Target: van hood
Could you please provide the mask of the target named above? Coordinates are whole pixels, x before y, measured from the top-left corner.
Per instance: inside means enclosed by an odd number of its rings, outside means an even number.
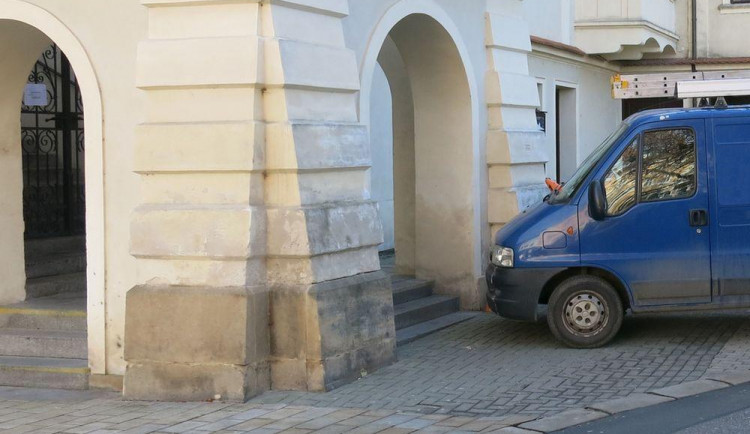
[[[514,249],[515,255],[515,266],[532,266],[553,261],[559,261],[580,263],[580,249],[578,232],[578,206],[572,203],[554,204],[543,202],[526,210],[518,215],[496,233],[495,238],[495,244]]]

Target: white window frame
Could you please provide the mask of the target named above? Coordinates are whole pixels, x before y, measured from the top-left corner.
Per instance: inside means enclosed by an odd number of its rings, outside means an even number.
[[[750,2],[744,3],[732,3],[732,0],[723,0],[719,7],[720,13],[725,14],[746,13],[750,13]]]

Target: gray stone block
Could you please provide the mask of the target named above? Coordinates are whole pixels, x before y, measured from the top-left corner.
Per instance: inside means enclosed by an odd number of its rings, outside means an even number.
[[[128,362],[149,361],[180,363],[216,363],[242,365],[267,360],[269,352],[268,337],[268,293],[265,287],[244,288],[240,287],[224,288],[161,286],[138,286],[126,293],[125,358]]]
[[[649,393],[675,398],[682,398],[710,391],[728,387],[728,384],[716,381],[708,380],[698,380],[649,391]]]
[[[516,427],[506,427],[493,431],[489,431],[494,433],[509,434],[531,434],[538,433],[538,431],[534,431]]]
[[[87,389],[89,372],[87,359],[69,359],[34,357],[18,357],[0,356],[0,384],[6,386],[67,389]]]
[[[36,357],[46,357],[76,359],[87,359],[87,337],[86,332],[76,331],[42,330],[20,329],[0,329],[0,347],[3,356]]]
[[[271,331],[272,365],[272,388],[277,389],[322,391],[334,388],[360,377],[363,371],[370,372],[395,361],[395,333],[391,286],[389,277],[384,272],[374,272],[311,285],[280,285],[273,288],[271,294],[271,315],[273,327]]]
[[[750,382],[750,371],[744,371],[746,372],[739,371],[741,372],[733,372],[721,374],[711,375],[707,376],[706,379],[713,380],[725,383],[732,385],[737,385],[745,383]]]
[[[547,433],[575,426],[595,420],[606,416],[608,414],[600,411],[585,409],[575,409],[562,412],[555,415],[525,423],[519,425],[520,428]]]
[[[268,389],[270,384],[267,362],[270,353],[269,342],[268,293],[265,287],[243,288],[166,287],[139,286],[128,292],[126,302],[125,358],[128,364],[124,382],[124,396],[129,399],[158,400],[207,400],[219,395],[226,400],[243,401]]]
[[[603,411],[610,414],[614,414],[639,408],[658,404],[674,400],[673,398],[657,395],[645,393],[636,393],[626,397],[600,402],[587,406],[587,408],[595,410]]]
[[[260,364],[247,366],[222,364],[186,364],[151,362],[129,363],[124,379],[123,390],[124,398],[133,400],[176,401],[203,401],[217,399],[224,401],[237,401],[242,402],[268,389],[269,382],[268,367],[265,362]]]

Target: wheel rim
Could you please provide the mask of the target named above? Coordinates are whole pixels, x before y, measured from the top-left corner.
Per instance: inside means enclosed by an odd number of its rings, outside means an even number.
[[[609,317],[609,309],[607,304],[603,297],[595,292],[583,290],[575,293],[566,300],[562,315],[563,323],[568,331],[575,335],[583,337],[590,337],[599,333],[606,327]]]

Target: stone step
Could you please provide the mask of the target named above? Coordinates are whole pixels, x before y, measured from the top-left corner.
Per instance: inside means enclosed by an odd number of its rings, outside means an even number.
[[[10,306],[0,306],[0,329],[8,329],[52,330],[75,331],[85,332],[87,329],[87,318],[85,310],[38,309],[33,308]]]
[[[89,374],[88,362],[84,359],[64,359],[58,358],[24,357],[0,356],[0,385],[6,386],[65,389],[87,389]]]
[[[53,276],[40,277],[31,279],[27,279],[26,286],[27,298],[35,298],[49,296],[58,294],[84,292],[86,291],[86,272],[73,273]]]
[[[70,251],[30,257],[26,258],[26,275],[28,279],[74,273],[86,271],[86,256],[85,251]]]
[[[428,297],[432,294],[434,283],[435,282],[416,279],[403,279],[392,283],[393,299],[393,304],[398,305],[421,298]]]
[[[70,236],[68,237],[63,237],[47,238],[28,240],[25,243],[25,253],[27,258],[31,258],[64,252],[79,251],[85,252],[85,236]]]
[[[423,322],[407,327],[398,330],[396,334],[397,340],[397,346],[403,345],[443,329],[475,317],[481,313],[476,312],[456,312]]]
[[[40,330],[24,329],[7,329],[0,329],[0,356],[35,357],[43,357],[77,359],[87,359],[87,333],[79,331]]]
[[[459,301],[458,297],[431,295],[431,296],[410,301],[402,304],[394,305],[395,323],[396,331],[422,322],[428,321],[454,312],[459,311]]]

